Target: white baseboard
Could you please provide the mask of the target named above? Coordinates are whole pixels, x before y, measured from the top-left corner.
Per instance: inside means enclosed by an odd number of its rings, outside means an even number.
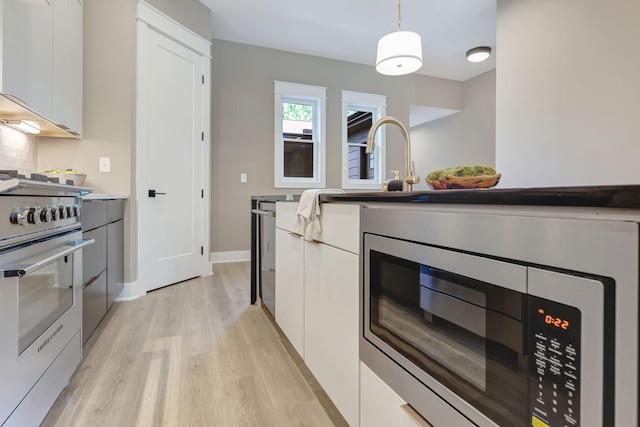
[[[115,301],[130,301],[146,295],[146,291],[145,291],[139,287],[138,282],[132,282],[128,283],[125,283],[123,288],[117,297]]]
[[[212,252],[210,255],[211,262],[214,264],[220,263],[237,262],[249,261],[251,256],[250,250],[246,250],[242,251],[236,251],[216,252]]]

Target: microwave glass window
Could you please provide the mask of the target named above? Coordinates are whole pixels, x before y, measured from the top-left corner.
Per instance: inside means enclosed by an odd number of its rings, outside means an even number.
[[[73,268],[72,256],[67,256],[19,279],[18,296],[19,310],[18,314],[19,320],[19,355],[23,352],[58,319],[73,305],[73,282],[72,278]]]
[[[461,397],[500,425],[518,425],[527,418],[528,404],[528,362],[523,335],[523,306],[524,296],[520,293],[370,249],[370,274],[369,328],[372,333],[423,371]]]

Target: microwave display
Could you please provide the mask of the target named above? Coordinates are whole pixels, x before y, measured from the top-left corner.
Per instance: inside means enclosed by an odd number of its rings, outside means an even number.
[[[530,384],[530,399],[531,425],[536,427],[573,425],[580,426],[580,333],[581,314],[579,309],[530,295],[530,321],[529,348],[531,349],[530,366],[531,379]]]

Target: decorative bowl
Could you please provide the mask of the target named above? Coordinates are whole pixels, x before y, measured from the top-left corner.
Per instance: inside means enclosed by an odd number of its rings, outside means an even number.
[[[467,177],[463,177],[449,176],[438,180],[432,181],[426,180],[427,184],[434,190],[455,189],[467,189],[486,188],[490,188],[498,184],[501,177],[500,172],[494,175],[486,175]]]
[[[49,178],[58,178],[60,184],[66,184],[67,180],[72,180],[75,186],[81,186],[84,182],[87,176],[86,174],[72,173],[59,173],[45,172],[45,175]]]

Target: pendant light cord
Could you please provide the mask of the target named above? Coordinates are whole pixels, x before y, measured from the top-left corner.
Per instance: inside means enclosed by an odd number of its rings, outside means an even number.
[[[398,0],[398,26],[397,30],[400,31],[401,29],[401,0]]]

